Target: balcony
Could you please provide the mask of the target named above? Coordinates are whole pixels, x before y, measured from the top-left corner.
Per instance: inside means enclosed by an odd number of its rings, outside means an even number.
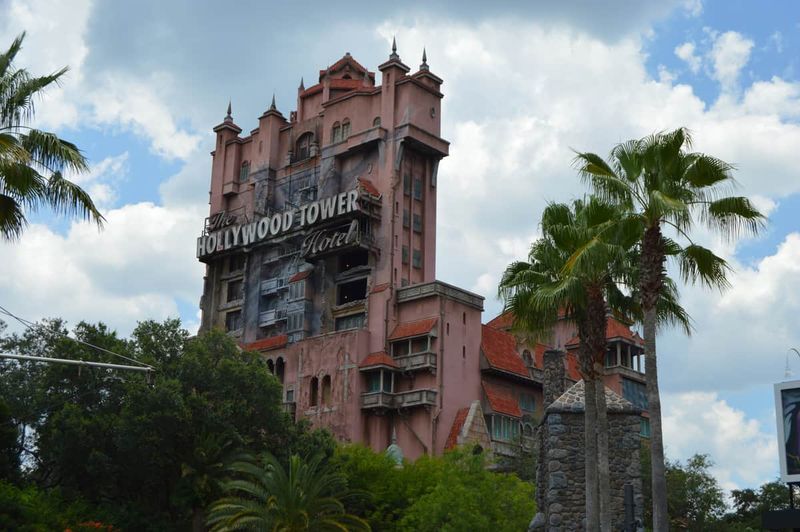
[[[435,353],[431,352],[422,352],[409,355],[399,356],[394,357],[395,362],[400,366],[403,371],[430,370],[431,372],[435,372],[437,365],[437,357]]]
[[[275,309],[271,310],[263,311],[259,313],[259,326],[262,327],[269,326],[287,318],[286,311],[282,309],[278,310]]]
[[[286,277],[276,277],[261,281],[260,290],[262,295],[267,295],[275,293],[279,290],[287,288],[288,286]]]
[[[387,409],[394,408],[394,394],[387,392],[377,391],[379,392],[370,392],[362,393],[361,401],[362,403],[362,409]]]
[[[422,389],[424,390],[416,390],[405,392],[395,394],[395,404],[397,408],[405,408],[419,406],[434,406],[436,401],[437,390]]]
[[[435,406],[437,391],[435,390],[423,389],[397,393],[385,392],[370,392],[362,393],[362,409],[384,409],[407,408],[422,406]]]

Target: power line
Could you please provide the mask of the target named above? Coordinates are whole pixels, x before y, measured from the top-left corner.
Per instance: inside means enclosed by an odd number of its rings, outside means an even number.
[[[100,351],[135,363],[140,365],[141,367],[87,361],[70,359],[62,359],[43,357],[36,357],[20,355],[12,355],[0,354],[0,358],[59,363],[115,369],[150,372],[155,371],[155,367],[137,360],[114,352],[102,347],[84,341],[77,338],[73,338],[65,334],[63,337],[75,342]],[[41,327],[41,325],[17,316],[1,305],[0,306],[0,314],[4,314],[14,319],[30,330],[34,330]]]

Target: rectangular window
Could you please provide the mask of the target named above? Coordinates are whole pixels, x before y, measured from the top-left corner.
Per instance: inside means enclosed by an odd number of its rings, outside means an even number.
[[[243,284],[242,280],[235,280],[227,283],[227,294],[226,301],[230,302],[238,300],[242,298],[242,288]]]
[[[301,280],[289,284],[289,300],[297,300],[305,298],[305,280]]]
[[[406,209],[404,209],[403,214],[403,226],[404,228],[408,228],[410,224],[410,220],[409,211]]]
[[[403,190],[405,195],[410,195],[411,193],[411,179],[409,175],[405,174],[403,177]]]
[[[294,390],[290,388],[286,390],[286,398],[285,402],[289,403],[293,403],[294,401]]]
[[[400,340],[402,341],[393,342],[391,346],[392,356],[404,356],[410,354],[410,344],[408,340]]]
[[[365,317],[365,313],[361,313],[352,315],[336,318],[335,323],[335,330],[338,331],[351,329],[362,328],[364,324]]]
[[[417,233],[421,233],[422,231],[422,218],[421,214],[416,214],[416,212],[413,216],[413,231]]]
[[[367,392],[372,393],[379,392],[381,389],[380,376],[380,372],[376,371],[374,372],[370,372],[367,377]]]
[[[421,250],[415,250],[417,249],[413,250],[413,260],[412,264],[414,268],[421,268],[422,264],[422,257]]]
[[[288,315],[288,331],[294,331],[303,329],[304,321],[304,313],[300,312],[301,313],[292,313]]]
[[[230,332],[240,329],[242,325],[241,322],[241,310],[237,310],[226,313],[225,321],[226,325],[226,330]]]
[[[533,395],[525,393],[520,394],[519,405],[522,411],[533,412],[535,411],[535,399]]]
[[[240,175],[239,178],[241,182],[244,182],[248,180],[250,167],[250,163],[248,162],[244,162],[241,167],[240,171]]]
[[[649,419],[645,418],[640,418],[640,436],[642,437],[649,438],[651,434],[650,429],[650,423]]]
[[[228,262],[228,272],[232,273],[240,271],[244,269],[245,258],[245,254],[240,254],[229,257]]]
[[[420,353],[428,351],[428,341],[429,339],[426,335],[421,337],[417,337],[410,340],[411,344],[411,353]]]
[[[632,403],[636,406],[646,410],[648,409],[648,403],[646,389],[646,385],[642,383],[630,379],[624,378],[622,380],[622,387],[623,397]]]
[[[367,277],[348,282],[339,284],[337,287],[337,305],[341,305],[355,301],[366,299]]]
[[[408,264],[409,262],[409,250],[407,246],[402,246],[402,264]]]
[[[413,195],[414,199],[418,200],[422,200],[423,182],[421,178],[415,178],[413,184]]]
[[[519,436],[519,424],[517,420],[505,416],[495,415],[492,418],[492,439],[506,441],[513,441]]]

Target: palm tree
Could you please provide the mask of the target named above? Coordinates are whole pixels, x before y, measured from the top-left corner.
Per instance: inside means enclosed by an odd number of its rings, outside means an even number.
[[[728,287],[727,274],[729,267],[725,260],[693,241],[690,234],[697,221],[727,237],[735,237],[743,232],[754,234],[762,227],[765,218],[747,198],[727,195],[735,184],[732,174],[732,165],[706,154],[691,152],[691,137],[686,129],[681,128],[671,132],[655,134],[640,140],[633,140],[614,146],[608,161],[593,153],[579,153],[576,157],[576,164],[584,180],[590,182],[596,194],[620,206],[625,212],[618,224],[620,231],[635,236],[639,243],[638,285],[637,292],[643,318],[648,406],[651,424],[653,527],[656,531],[668,531],[667,498],[656,349],[659,299],[666,290],[666,263],[668,258],[676,260],[682,280],[720,289]],[[663,228],[671,228],[686,244],[682,245],[663,234]]]
[[[15,39],[8,50],[0,56],[0,240],[14,240],[20,237],[27,223],[26,212],[33,212],[43,205],[48,205],[59,214],[74,215],[93,220],[101,227],[104,219],[87,193],[79,186],[65,178],[64,172],[82,173],[89,170],[86,159],[75,145],[61,139],[54,134],[35,129],[26,125],[34,116],[34,100],[48,87],[59,83],[67,67],[47,76],[33,77],[24,69],[13,68],[13,61],[20,50],[25,33]]]
[[[283,467],[273,455],[266,453],[259,459],[245,455],[231,465],[228,470],[238,478],[224,483],[224,490],[229,494],[211,505],[207,521],[212,531],[257,530],[290,532],[301,531],[369,531],[370,527],[363,519],[346,513],[342,500],[348,497],[346,477],[323,466],[321,455],[306,461],[295,455],[290,456],[288,470]]]
[[[515,262],[505,270],[498,291],[515,318],[515,329],[539,339],[549,334],[561,314],[576,323],[580,342],[579,356],[585,389],[585,465],[587,530],[610,530],[611,524],[608,455],[608,425],[605,398],[605,388],[602,378],[606,346],[607,301],[622,304],[626,299],[617,286],[616,279],[624,277],[622,269],[627,265],[627,250],[634,244],[615,240],[609,228],[613,227],[619,214],[613,205],[591,196],[587,201],[576,200],[571,204],[550,204],[543,213],[541,223],[542,237],[532,245],[528,261]],[[569,262],[576,255],[577,261]]]

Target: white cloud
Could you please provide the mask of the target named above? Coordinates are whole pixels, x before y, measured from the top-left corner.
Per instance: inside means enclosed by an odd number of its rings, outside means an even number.
[[[703,0],[683,0],[683,7],[686,14],[692,17],[698,17],[702,14],[703,10]]]
[[[695,44],[692,42],[685,42],[675,48],[674,52],[676,56],[686,62],[692,72],[697,73],[701,66],[702,61],[701,57],[695,54],[696,48]]]
[[[753,41],[734,31],[729,31],[716,35],[710,55],[713,66],[713,77],[721,84],[723,91],[735,90],[738,86],[739,74],[749,60],[751,51],[754,45]]]
[[[72,223],[68,232],[63,236],[42,225],[35,224],[29,227],[20,241],[12,244],[0,242],[0,301],[13,312],[33,321],[45,317],[63,317],[73,324],[80,320],[103,321],[124,335],[128,334],[138,320],[159,319],[178,315],[178,302],[196,303],[202,290],[203,266],[194,259],[194,240],[203,212],[197,209],[183,208],[169,209],[146,202],[111,210],[106,213],[107,224],[103,232],[85,221]]]
[[[100,125],[129,129],[139,135],[150,139],[152,150],[160,156],[169,159],[187,159],[198,147],[201,139],[199,135],[190,133],[180,128],[173,117],[168,104],[160,96],[155,87],[171,84],[167,77],[155,75],[149,80],[132,79],[124,76],[107,75],[98,89],[92,91],[90,96],[93,107],[93,120]]]
[[[783,35],[781,31],[776,30],[776,31],[772,33],[768,39],[768,46],[772,45],[778,54],[783,53],[784,40]]]
[[[83,65],[88,53],[85,38],[92,1],[86,0],[53,3],[45,0],[11,0],[6,14],[0,18],[0,46],[4,50],[21,31],[27,32],[22,51],[17,57],[16,66],[26,68],[35,75],[41,75],[59,70],[66,65],[71,69],[63,78],[61,87],[53,86],[48,89],[42,102],[37,102],[37,123],[40,127],[57,128],[78,123],[81,92],[78,88],[83,80]]]
[[[696,453],[708,453],[715,464],[711,471],[725,490],[755,487],[775,479],[778,473],[777,454],[777,443],[774,430],[765,430],[760,421],[747,416],[744,412],[733,407],[715,393],[709,392],[691,392],[676,394],[666,394],[662,397],[663,405],[663,430],[667,456],[671,459],[685,460]]]
[[[117,185],[126,177],[129,170],[128,160],[130,154],[126,151],[116,156],[109,156],[97,163],[91,164],[89,173],[68,175],[69,179],[84,188],[90,195],[97,206],[102,210],[107,210],[115,204],[118,198]]]

